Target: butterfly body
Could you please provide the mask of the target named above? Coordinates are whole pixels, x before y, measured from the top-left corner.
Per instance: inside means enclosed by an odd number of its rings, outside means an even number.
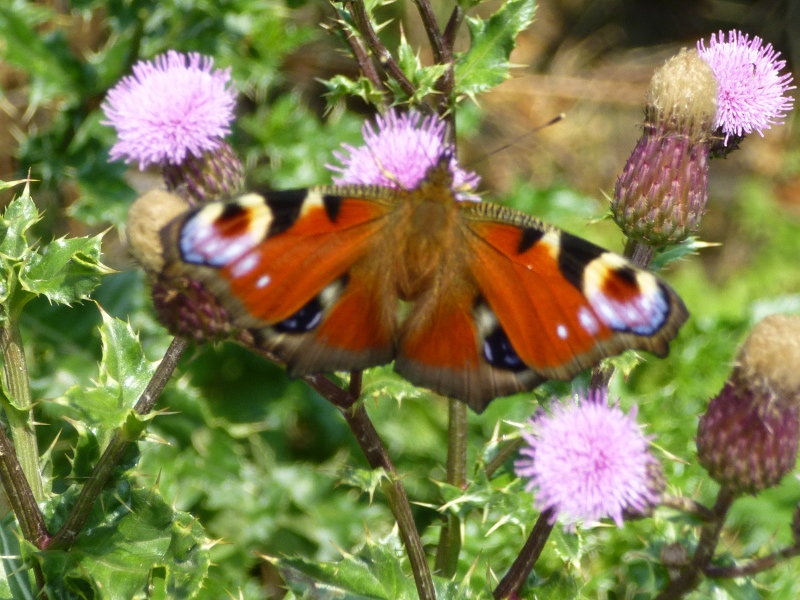
[[[259,195],[251,193],[227,203],[215,202],[184,212],[163,227],[160,234],[166,276],[196,279],[224,306],[237,328],[250,331],[256,344],[283,359],[291,375],[366,368],[395,360],[395,369],[411,382],[460,399],[481,412],[493,398],[531,389],[546,379],[568,379],[606,357],[632,347],[663,355],[688,313],[676,293],[652,274],[635,268],[624,259],[518,211],[485,202],[459,202],[454,197],[448,163],[442,159],[419,186],[410,190],[373,186],[329,186]]]

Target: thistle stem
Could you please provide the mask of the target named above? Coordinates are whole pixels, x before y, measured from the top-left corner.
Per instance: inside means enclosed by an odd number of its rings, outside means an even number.
[[[553,509],[545,509],[539,516],[531,532],[522,549],[509,570],[499,583],[493,592],[493,597],[497,600],[517,594],[535,565],[553,528],[555,522]]]
[[[626,244],[623,255],[627,258],[637,267],[644,269],[648,267],[654,256],[656,251],[654,247],[643,242],[628,238]]]
[[[18,324],[18,314],[7,315],[0,328],[0,347],[2,351],[6,387],[10,396],[9,401],[5,407],[8,422],[18,459],[25,477],[37,502],[44,500],[44,490],[39,465],[39,454],[34,425],[31,394],[28,376],[28,370]]]
[[[663,494],[661,501],[661,505],[675,509],[690,514],[699,519],[706,522],[714,521],[715,516],[714,511],[694,500],[681,496],[676,496],[668,494]]]
[[[94,504],[113,473],[129,443],[133,441],[124,426],[117,429],[112,438],[82,489],[66,520],[47,547],[64,550],[70,548],[85,525]],[[145,415],[152,411],[155,404],[172,375],[180,358],[188,345],[184,339],[175,337],[171,343],[156,371],[135,405],[134,410],[140,415]]]
[[[50,539],[50,535],[46,527],[43,516],[29,483],[18,460],[13,444],[6,434],[5,429],[0,426],[0,481],[19,524],[22,533],[24,538],[39,548],[46,546]]]
[[[360,372],[355,377],[351,376],[351,392],[345,391],[329,379],[321,375],[305,376],[304,380],[339,409],[356,439],[372,469],[383,469],[389,477],[380,484],[398,526],[399,531],[408,555],[420,600],[435,600],[436,596],[430,571],[424,549],[415,524],[408,499],[398,473],[389,456],[362,403],[358,401],[358,396],[352,392],[360,392]]]
[[[749,576],[768,570],[776,566],[780,562],[795,557],[800,556],[800,545],[796,544],[766,556],[753,560],[746,564],[726,567],[711,565],[707,566],[704,570],[704,574],[709,577],[722,578],[735,578]]]
[[[462,488],[466,481],[467,459],[467,408],[465,404],[450,398],[449,405],[448,451],[447,466],[447,483],[453,486]],[[450,578],[456,574],[461,546],[461,518],[453,512],[448,512],[446,521],[441,530],[435,562],[435,570],[441,577]]]
[[[397,83],[404,93],[410,97],[414,96],[415,90],[414,86],[398,65],[389,51],[382,42],[373,28],[363,0],[349,0],[345,4],[353,18],[357,29],[364,39],[367,45],[379,63]]]
[[[487,463],[484,470],[485,470],[486,477],[490,479],[494,474],[506,461],[510,457],[518,452],[524,444],[524,440],[520,437],[510,441],[505,442],[498,451],[496,455]]]
[[[703,526],[698,544],[691,562],[682,568],[678,576],[670,582],[666,589],[657,596],[655,600],[670,600],[678,598],[693,590],[699,585],[701,576],[709,567],[712,559],[728,512],[736,496],[727,486],[723,486],[719,491],[715,505],[712,510],[714,518]]]

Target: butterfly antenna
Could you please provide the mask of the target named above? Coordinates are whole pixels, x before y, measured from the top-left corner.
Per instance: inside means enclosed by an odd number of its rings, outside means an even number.
[[[539,132],[544,129],[561,121],[566,117],[566,113],[561,113],[549,121],[525,133],[520,135],[503,145],[496,148],[473,160],[466,166],[471,167],[486,160],[492,156],[514,145],[528,137]]]

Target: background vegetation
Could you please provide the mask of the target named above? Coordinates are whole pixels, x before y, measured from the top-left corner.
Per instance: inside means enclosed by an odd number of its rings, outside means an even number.
[[[114,132],[101,124],[100,101],[136,60],[174,49],[212,55],[220,67],[230,66],[241,96],[232,144],[247,161],[249,179],[278,189],[328,182],[325,164],[341,142],[356,143],[369,107],[357,98],[326,99],[325,79],[358,73],[340,38],[325,31],[334,9],[321,2],[136,0],[52,2],[11,0],[0,7],[0,180],[32,178],[31,193],[43,218],[29,232],[43,247],[63,236],[92,236],[112,226],[103,239],[103,262],[119,272],[103,276],[90,301],[61,305],[45,294],[29,301],[20,322],[32,383],[39,447],[44,451],[51,498],[45,514],[56,524],[117,424],[104,405],[88,402],[92,389],[113,379],[108,350],[136,353],[137,343],[116,318],[130,323],[150,360],[160,359],[170,338],[154,318],[144,277],[127,256],[120,232],[128,206],[141,190],[160,185],[159,176],[106,161]],[[191,351],[157,405],[164,410],[149,423],[147,437],[126,459],[91,523],[79,568],[74,553],[48,568],[66,573],[63,597],[178,597],[198,588],[194,577],[209,569],[198,595],[203,598],[282,598],[286,591],[273,557],[288,556],[329,563],[368,544],[381,565],[380,552],[402,554],[389,510],[368,475],[366,463],[338,411],[301,382],[288,380],[283,370],[230,343]],[[643,95],[653,69],[678,50],[717,29],[735,26],[773,42],[794,66],[800,64],[798,2],[635,2],[542,0],[534,25],[519,38],[513,79],[479,97],[459,115],[461,162],[481,173],[486,194],[615,250],[622,249],[622,237],[610,221],[586,224],[604,215],[612,185],[638,135]],[[709,502],[717,489],[694,460],[697,417],[728,376],[738,343],[756,321],[769,312],[800,312],[800,132],[790,123],[749,139],[728,160],[712,162],[709,209],[698,237],[718,245],[672,265],[666,275],[693,313],[665,360],[650,359],[626,381],[617,376],[611,386],[625,408],[636,402],[658,446],[671,491]],[[533,395],[497,401],[482,415],[469,414],[469,452],[476,482],[467,497],[443,485],[447,420],[446,403],[410,392],[402,402],[379,399],[366,407],[401,474],[426,545],[437,543],[442,501],[458,497],[466,534],[459,567],[474,598],[489,593],[493,569],[501,575],[518,551],[536,516],[508,467],[489,483],[481,478],[481,466],[500,435],[513,435],[539,404]],[[531,581],[540,597],[645,598],[663,578],[657,562],[664,544],[693,535],[691,521],[664,508],[651,519],[569,535],[556,531]],[[756,556],[791,542],[790,523],[800,497],[800,482],[791,475],[777,488],[736,503],[724,545],[734,555]],[[754,578],[727,581],[715,588],[722,598],[800,597],[800,569],[795,560]],[[409,4],[384,6],[381,20],[396,19],[385,35],[397,39],[399,22],[413,48],[423,45],[424,35]],[[121,551],[139,534],[147,552],[166,543],[172,560],[154,569],[143,558],[135,579]],[[5,558],[0,597],[22,597],[31,584],[14,580],[15,560]],[[22,553],[9,517],[1,531],[4,557]],[[386,369],[377,369],[365,379],[366,386],[402,386]],[[299,582],[313,570],[299,559],[279,564]],[[203,548],[202,554],[181,554],[174,527]],[[517,137],[565,111],[565,121],[517,141]],[[476,9],[488,16],[498,3]],[[100,536],[104,528],[127,537]],[[6,204],[21,189],[5,191]],[[142,500],[157,493],[161,504]],[[398,591],[408,583],[398,574]]]

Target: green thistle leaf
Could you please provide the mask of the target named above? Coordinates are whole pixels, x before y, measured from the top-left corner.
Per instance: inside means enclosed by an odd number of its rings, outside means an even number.
[[[128,481],[123,481],[114,489],[106,490],[95,505],[87,525],[69,551],[38,551],[26,543],[22,553],[36,554],[45,574],[51,598],[99,597],[122,600],[136,597],[149,588],[161,589],[168,598],[188,598],[196,596],[207,574],[210,562],[208,541],[202,528],[195,518],[186,513],[174,510],[156,490],[130,489]],[[56,521],[64,516],[59,513],[71,503],[77,490],[73,489],[58,498]],[[92,596],[84,595],[91,590]]]
[[[155,367],[145,356],[138,338],[127,323],[112,317],[101,311],[103,320],[100,330],[103,354],[95,384],[91,385],[80,383],[70,388],[64,396],[53,401],[58,406],[63,417],[79,425],[77,429],[93,431],[104,438],[100,446],[104,447],[113,430],[125,424],[130,417],[130,412],[150,379]],[[138,428],[129,423],[132,435]]]
[[[69,305],[74,302],[87,299],[89,295],[99,284],[102,276],[114,272],[100,262],[102,234],[90,238],[86,237],[55,240],[45,248],[42,253],[33,254],[19,273],[20,283],[23,289],[37,295],[43,295],[53,302]]]
[[[470,33],[471,43],[470,49],[458,58],[455,65],[456,93],[472,97],[497,85],[509,77],[510,55],[515,46],[515,42],[517,35],[532,22],[535,6],[534,0],[512,0],[503,4],[497,12],[486,20],[475,17],[467,17],[466,22]]]

